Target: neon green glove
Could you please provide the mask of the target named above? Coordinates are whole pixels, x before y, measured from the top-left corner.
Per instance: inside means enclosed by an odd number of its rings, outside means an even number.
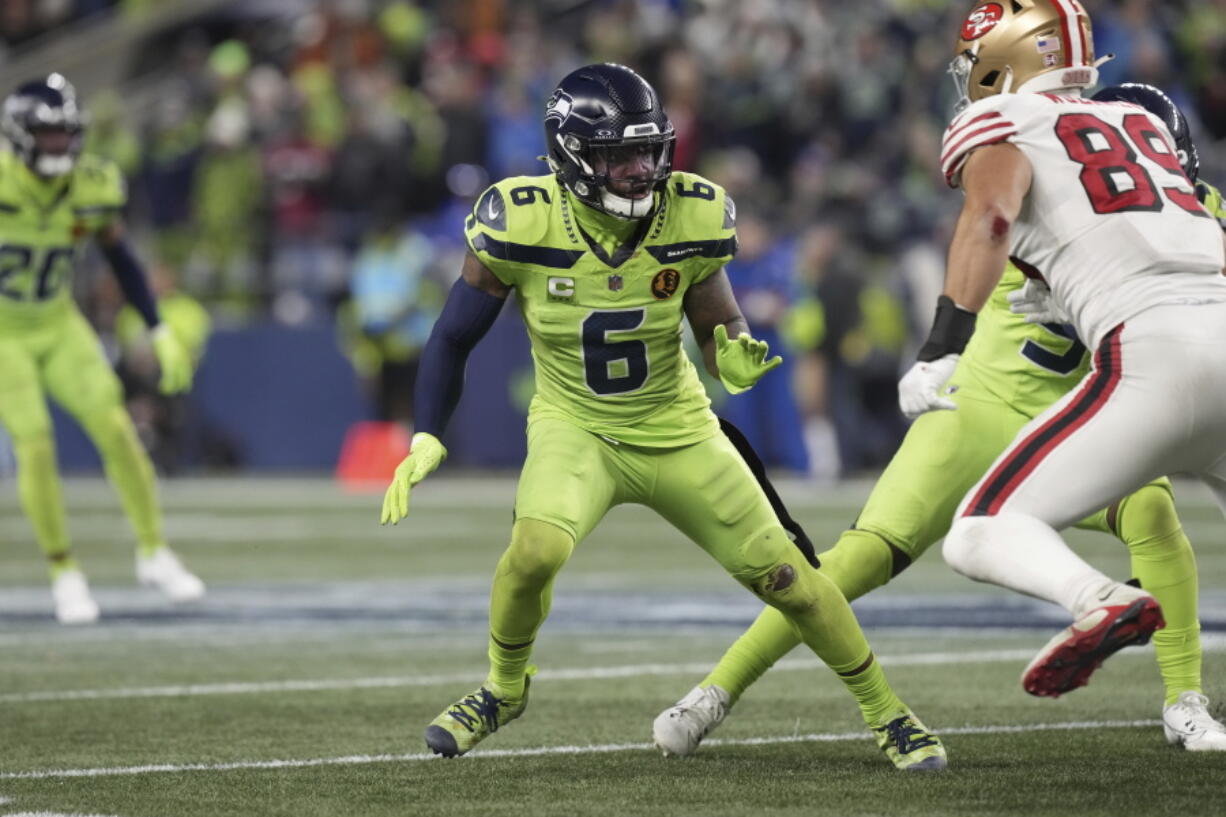
[[[725,324],[715,326],[714,335],[716,346],[716,362],[720,379],[728,392],[734,395],[748,390],[765,374],[783,363],[782,357],[777,355],[767,361],[768,345],[765,341],[754,340],[748,333],[742,333],[734,340],[729,340]]]
[[[189,352],[165,323],[161,323],[151,330],[150,336],[155,354],[161,370],[160,391],[164,394],[173,394],[187,391],[191,386],[194,366]]]
[[[447,455],[446,449],[438,439],[429,433],[419,432],[414,435],[411,441],[410,453],[396,468],[393,480],[385,494],[381,516],[381,524],[385,525],[389,522],[396,524],[407,515],[410,489],[435,470]]]

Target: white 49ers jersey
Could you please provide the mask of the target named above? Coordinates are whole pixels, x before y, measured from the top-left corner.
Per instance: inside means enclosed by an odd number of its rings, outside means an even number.
[[[1165,304],[1226,302],[1226,278],[1220,274],[1225,262],[1221,227],[1201,206],[1176,156],[1172,138],[1161,120],[1134,104],[1116,102],[1100,103],[1074,96],[1027,93],[995,95],[975,102],[954,119],[944,135],[941,162],[948,184],[959,187],[963,165],[974,149],[1007,140],[1017,146],[1032,164],[1032,185],[1010,234],[1010,258],[1028,274],[1042,276],[1082,337],[1093,350],[1112,328],[1149,307]]]

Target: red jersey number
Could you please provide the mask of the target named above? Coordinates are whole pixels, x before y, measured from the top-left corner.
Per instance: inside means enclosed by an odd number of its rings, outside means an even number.
[[[1101,214],[1128,212],[1160,212],[1165,205],[1164,196],[1182,209],[1197,216],[1207,216],[1193,194],[1176,187],[1158,187],[1145,167],[1137,162],[1137,150],[1163,169],[1190,185],[1176,156],[1167,149],[1167,142],[1145,114],[1129,114],[1122,120],[1127,137],[1117,127],[1090,113],[1068,113],[1060,116],[1056,124],[1056,133],[1071,160],[1083,166],[1079,177],[1095,212]]]

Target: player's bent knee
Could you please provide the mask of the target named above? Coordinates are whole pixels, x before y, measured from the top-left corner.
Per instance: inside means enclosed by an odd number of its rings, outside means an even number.
[[[567,561],[574,547],[574,539],[568,532],[557,526],[547,522],[531,519],[518,519],[512,529],[511,543],[503,557],[500,571],[515,575],[522,582],[532,585],[542,585],[550,580]]]
[[[976,573],[975,566],[980,549],[989,535],[991,530],[997,523],[995,517],[979,516],[965,516],[957,518],[944,539],[942,554],[946,563],[958,573],[974,578]]]
[[[759,532],[741,544],[731,556],[731,562],[717,552],[716,555],[727,570],[740,580],[755,580],[763,576],[770,570],[783,563],[789,563],[801,555],[781,526],[775,526]]]
[[[1124,499],[1121,503],[1117,525],[1117,529],[1128,534],[1130,538],[1146,539],[1163,536],[1168,536],[1181,528],[1172,493],[1168,482],[1149,483]]]
[[[887,583],[910,564],[912,560],[903,550],[892,545],[879,535],[868,531],[854,529],[845,532],[831,549],[820,554],[821,572],[831,579],[848,600],[853,600]]]
[[[772,528],[753,537],[740,548],[740,564],[725,565],[736,578],[767,603],[788,614],[804,613],[816,604],[816,593],[813,586],[817,579],[816,572],[793,546],[782,528]]]
[[[818,607],[820,594],[815,586],[817,577],[814,569],[801,559],[794,564],[785,562],[774,566],[756,580],[748,583],[749,588],[766,603],[792,618],[809,614]]]

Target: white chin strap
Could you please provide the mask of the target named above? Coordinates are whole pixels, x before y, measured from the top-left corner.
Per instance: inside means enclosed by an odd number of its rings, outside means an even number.
[[[57,155],[41,155],[36,158],[34,165],[35,172],[42,176],[49,177],[61,176],[71,172],[75,164],[75,157],[69,154],[61,154]]]
[[[654,207],[654,193],[641,199],[631,199],[617,195],[604,188],[601,192],[601,204],[606,212],[619,217],[629,219],[639,219],[648,216]]]

